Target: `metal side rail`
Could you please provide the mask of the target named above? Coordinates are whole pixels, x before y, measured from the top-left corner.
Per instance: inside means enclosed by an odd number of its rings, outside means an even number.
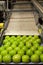
[[[9,14],[8,12],[7,20],[5,22],[4,27],[1,33],[0,34],[0,47],[2,44],[2,42],[5,30],[6,30],[9,23],[9,18],[10,20],[11,13]]]
[[[43,17],[43,9],[41,5],[36,1],[38,0],[31,0],[33,4],[39,12],[40,16]]]

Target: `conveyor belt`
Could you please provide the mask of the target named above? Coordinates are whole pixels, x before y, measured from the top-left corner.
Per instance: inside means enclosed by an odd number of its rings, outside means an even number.
[[[31,11],[32,12],[27,11],[29,12],[12,12],[12,13],[9,23],[7,30],[5,31],[5,35],[35,35],[33,34],[39,35],[37,25],[36,27],[36,22],[34,17],[34,13]],[[17,5],[19,6],[15,5],[14,8],[15,9],[20,9],[18,10],[22,9],[26,9],[24,10],[28,9],[32,9],[32,6],[30,5],[25,5],[27,4],[23,5]],[[25,7],[28,6],[27,8]]]

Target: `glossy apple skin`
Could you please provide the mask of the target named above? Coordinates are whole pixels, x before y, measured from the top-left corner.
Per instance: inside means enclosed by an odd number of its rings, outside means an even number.
[[[29,56],[27,55],[23,55],[22,58],[22,62],[24,63],[28,63],[29,61]]]
[[[37,54],[33,54],[31,57],[31,62],[35,63],[39,62],[39,56]]]
[[[17,55],[14,55],[12,59],[13,59],[13,62],[18,63],[21,61],[21,56],[19,54],[15,54]]]

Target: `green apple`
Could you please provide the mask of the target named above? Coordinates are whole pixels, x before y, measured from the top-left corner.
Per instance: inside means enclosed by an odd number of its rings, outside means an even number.
[[[8,35],[7,37],[6,35],[5,40],[8,39],[6,40],[10,41],[10,37]]]
[[[4,50],[4,47],[2,45],[0,48],[0,52]]]
[[[9,36],[5,36],[5,39],[11,38]]]
[[[43,53],[42,52],[38,50],[36,50],[35,53],[36,54],[39,56]]]
[[[22,48],[23,51],[26,51],[27,49],[26,45],[25,47],[24,45]]]
[[[37,50],[39,46],[39,45],[37,42],[35,45],[34,43],[34,46]]]
[[[23,42],[20,42],[19,44],[19,48],[22,48],[24,46]]]
[[[32,44],[30,42],[26,42],[26,46],[27,48],[31,48],[32,46]]]
[[[8,52],[12,50],[12,47],[9,47],[6,49]]]
[[[7,51],[5,50],[4,49],[1,53],[2,57],[3,56],[7,55]]]
[[[11,44],[12,43],[8,42],[5,44],[10,46]]]
[[[35,41],[34,40],[33,45],[38,44],[38,43],[39,42]]]
[[[2,55],[0,55],[0,64],[2,61]]]
[[[29,41],[29,37],[27,37],[26,40],[26,42]]]
[[[38,61],[39,63],[39,56],[37,54],[33,54],[31,57],[31,62],[37,63]]]
[[[14,41],[15,36],[11,36],[11,40],[12,38]]]
[[[34,35],[35,40],[36,39],[39,39],[38,35]]]
[[[13,44],[10,46],[14,49],[17,47],[15,46],[17,45]]]
[[[13,59],[13,62],[17,63],[21,62],[21,56],[19,54],[15,54],[17,55],[14,55],[12,59]]]
[[[17,39],[20,39],[22,37],[19,35],[18,34]]]
[[[6,49],[10,46],[6,44],[2,47],[4,47],[4,49]]]
[[[35,52],[36,51],[36,47],[34,46],[32,46],[31,49],[31,51]]]
[[[24,35],[21,37],[25,39],[26,37],[26,35]]]
[[[13,43],[15,41],[12,39],[10,39],[10,43]]]
[[[37,41],[36,39],[37,43],[41,43],[41,39],[37,39]]]
[[[29,62],[29,56],[27,55],[23,55],[22,58],[22,62],[25,63]]]
[[[23,37],[21,37],[20,39],[22,42],[23,38]]]
[[[21,41],[20,39],[17,39],[17,40],[18,45]]]
[[[33,43],[34,42],[32,38],[28,41],[31,43]]]
[[[8,53],[7,55],[3,56],[3,62],[8,63],[12,62],[11,61],[11,57]]]
[[[43,62],[43,54],[41,54],[40,57],[41,62]]]
[[[18,42],[16,41],[14,41],[13,44],[17,46],[18,46]]]
[[[17,37],[14,37],[14,41],[17,41]]]
[[[22,56],[24,55],[24,51],[23,50],[19,50],[18,53],[19,54]]]
[[[12,56],[16,54],[16,51],[15,50],[11,50],[9,53],[11,57]]]
[[[15,48],[16,52],[17,52],[21,49],[18,47]]]
[[[32,35],[31,35],[27,37],[30,39],[32,39]]]
[[[39,46],[38,49],[39,51],[43,52],[43,46]]]
[[[3,44],[5,44],[9,41],[6,39],[5,39],[3,40]]]
[[[26,43],[26,39],[22,40],[23,43],[25,44]]]
[[[26,55],[30,56],[34,54],[33,53],[30,49],[26,51]]]

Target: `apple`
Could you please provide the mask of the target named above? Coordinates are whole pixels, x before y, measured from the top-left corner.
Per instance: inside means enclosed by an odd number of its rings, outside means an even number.
[[[26,40],[26,42],[29,41],[29,37],[27,37]]]
[[[31,62],[35,63],[39,62],[39,56],[37,54],[33,54],[31,57]]]
[[[11,50],[9,53],[11,57],[12,56],[16,54],[16,51],[15,50]]]
[[[21,37],[20,39],[22,42],[23,38],[23,37]]]
[[[18,45],[21,41],[20,39],[17,39],[17,40]]]
[[[35,40],[36,39],[39,39],[38,35],[34,35]]]
[[[5,48],[3,49],[6,49],[10,46],[6,44],[2,46]]]
[[[39,42],[35,41],[34,40],[33,45],[38,44],[38,43]]]
[[[7,55],[7,51],[5,50],[4,49],[1,53],[2,57],[3,56]]]
[[[34,42],[32,38],[28,41],[31,43],[33,43]]]
[[[8,42],[4,45],[9,45],[10,47],[11,43],[9,42]]]
[[[9,36],[5,36],[5,39],[11,38]]]
[[[43,52],[43,46],[39,46],[38,49],[39,51]]]
[[[12,49],[12,47],[9,47],[6,49],[9,53]]]
[[[4,47],[2,45],[0,48],[0,52],[4,50]]]
[[[0,64],[2,61],[2,55],[0,55]]]
[[[19,35],[18,34],[17,39],[20,39],[22,37]]]
[[[14,41],[17,41],[17,37],[14,37]]]
[[[3,40],[3,44],[5,44],[9,41],[6,39],[5,39]]]
[[[21,49],[18,47],[15,48],[16,52],[17,52]]]
[[[18,48],[22,48],[24,46],[23,42],[20,42],[18,46],[20,47]]]
[[[32,46],[32,44],[30,42],[26,42],[26,46],[27,48],[31,48]]]
[[[22,58],[22,62],[25,63],[29,62],[29,56],[27,55],[23,55]]]
[[[34,46],[32,46],[31,49],[31,51],[35,52],[36,51],[36,47]]]
[[[30,39],[32,39],[32,35],[31,35],[27,37]]]
[[[41,43],[41,39],[37,39],[37,41],[36,39],[37,43]]]
[[[26,46],[23,46],[22,49],[24,51],[28,50],[27,49]]]
[[[40,57],[41,62],[43,62],[43,54],[41,54]]]
[[[26,43],[26,39],[22,40],[23,43],[25,44]]]
[[[14,50],[16,48],[16,44],[12,44],[11,46]]]
[[[6,35],[5,40],[8,39],[6,40],[10,41],[10,37],[8,35],[7,37]]]
[[[35,45],[34,43],[34,46],[37,50],[39,46],[39,45],[37,42]]]
[[[36,54],[39,56],[43,53],[42,52],[38,50],[36,50],[35,53]]]
[[[11,36],[11,40],[12,38],[14,41],[15,36]]]
[[[26,55],[30,56],[34,54],[33,53],[30,49],[26,51]]]
[[[18,42],[16,41],[15,40],[12,44],[16,45],[17,46],[18,46]]]
[[[21,56],[19,54],[15,54],[17,55],[14,55],[12,59],[13,59],[13,62],[17,63],[21,62]]]
[[[26,35],[22,35],[24,36],[21,38],[26,39]]]
[[[24,55],[24,51],[23,50],[19,50],[18,53],[19,54],[22,56]]]
[[[13,43],[15,41],[12,39],[10,39],[10,43]]]
[[[3,56],[3,62],[8,63],[12,62],[11,61],[11,57],[8,53],[7,55]]]

